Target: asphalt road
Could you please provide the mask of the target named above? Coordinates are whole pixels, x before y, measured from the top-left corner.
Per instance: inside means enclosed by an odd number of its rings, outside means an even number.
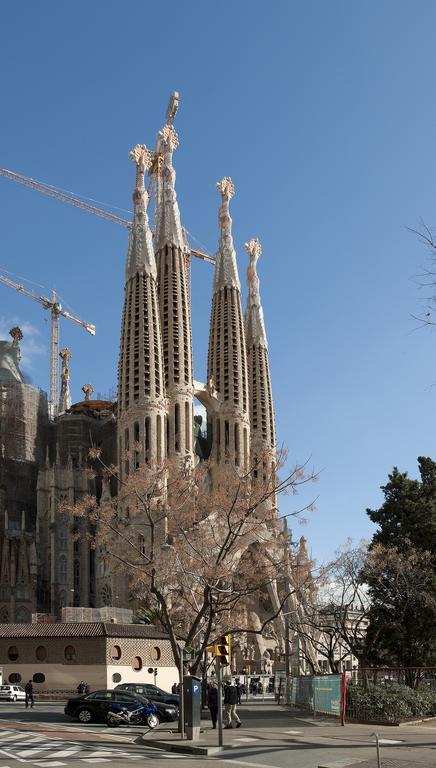
[[[47,702],[35,704],[35,708],[26,710],[23,703],[0,704],[0,768],[38,767],[45,768],[76,768],[94,764],[106,764],[108,768],[125,768],[140,760],[149,768],[155,768],[170,760],[182,768],[192,768],[210,764],[211,768],[309,768],[328,765],[339,768],[354,764],[354,768],[359,768],[359,761],[375,760],[374,726],[352,725],[342,728],[334,721],[315,719],[303,714],[293,713],[272,703],[243,705],[238,710],[244,725],[239,729],[225,732],[225,742],[229,748],[225,752],[213,757],[182,756],[154,749],[141,741],[145,726],[110,728],[103,724],[83,725],[63,715],[63,703]],[[436,766],[436,734],[432,724],[397,728],[378,728],[382,741],[382,768],[424,768]],[[204,728],[203,741],[216,744],[216,731],[211,731],[209,720],[202,722]],[[162,724],[149,740],[171,738],[165,731],[173,724]],[[372,763],[361,763],[361,768],[372,768]]]

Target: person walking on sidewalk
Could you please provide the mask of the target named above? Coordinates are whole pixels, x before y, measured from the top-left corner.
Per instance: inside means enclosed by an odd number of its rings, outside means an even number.
[[[207,692],[207,705],[210,711],[211,718],[212,724],[213,729],[216,729],[218,709],[218,688],[216,683],[212,682],[209,686]]]
[[[25,707],[28,708],[30,702],[30,707],[33,708],[34,704],[34,700],[33,685],[31,680],[29,680],[27,684],[26,682],[25,689]]]
[[[236,710],[238,701],[238,691],[236,685],[231,684],[231,681],[227,680],[225,684],[224,693],[225,715],[225,728],[232,728],[232,721],[235,720],[237,728],[241,727],[242,724]]]

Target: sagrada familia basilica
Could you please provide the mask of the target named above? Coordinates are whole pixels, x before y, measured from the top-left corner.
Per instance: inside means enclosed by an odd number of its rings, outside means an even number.
[[[20,369],[20,328],[11,329],[12,341],[0,341],[0,622],[29,622],[36,612],[59,618],[63,606],[120,606],[110,570],[83,538],[72,535],[70,518],[58,508],[65,500],[71,504],[90,490],[98,496],[109,491],[99,479],[89,480],[86,456],[91,445],[99,446],[106,464],[118,464],[121,479],[134,471],[139,460],[158,463],[166,457],[186,469],[211,456],[216,463],[229,462],[244,469],[258,451],[274,455],[276,444],[274,412],[267,343],[256,264],[262,250],[258,239],[245,243],[248,254],[248,297],[244,313],[229,207],[235,189],[229,176],[216,185],[222,201],[219,210],[219,242],[215,260],[206,384],[196,381],[193,374],[192,337],[188,272],[189,249],[182,224],[176,192],[173,154],[179,142],[171,119],[158,134],[158,157],[140,144],[129,154],[136,167],[133,223],[129,235],[119,356],[117,401],[94,399],[91,385],[83,386],[84,400],[72,404],[69,389],[69,351],[62,350],[62,381],[58,416],[49,419],[46,394],[26,382]],[[155,233],[150,230],[147,211],[148,194],[143,177],[159,161],[159,180]],[[200,400],[207,414],[207,429],[194,410],[194,399]],[[138,441],[143,447],[142,457],[125,455]]]

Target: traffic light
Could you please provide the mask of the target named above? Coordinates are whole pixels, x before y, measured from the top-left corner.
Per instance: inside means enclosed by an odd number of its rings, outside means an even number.
[[[220,660],[222,666],[226,666],[230,664],[230,656],[231,658],[230,649],[230,635],[224,635],[219,638],[219,641],[215,647],[215,651],[216,655]]]

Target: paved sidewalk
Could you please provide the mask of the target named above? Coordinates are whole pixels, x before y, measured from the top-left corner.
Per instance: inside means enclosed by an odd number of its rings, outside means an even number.
[[[374,731],[379,734],[382,768],[436,768],[436,743],[434,727],[426,725],[394,727],[349,724],[342,728],[337,720],[312,717],[306,713],[293,711],[272,702],[255,702],[238,706],[238,712],[243,724],[240,729],[224,730],[224,751],[205,759],[212,760],[224,768],[230,764],[263,768],[286,768],[290,765],[294,768],[335,768],[377,768]],[[169,734],[159,730],[144,736],[143,742],[150,746],[156,741],[166,742],[168,751],[174,748],[195,744],[204,748],[218,746],[218,732],[212,729],[209,721],[203,720],[202,725],[203,730],[199,742],[182,742],[178,733]]]

